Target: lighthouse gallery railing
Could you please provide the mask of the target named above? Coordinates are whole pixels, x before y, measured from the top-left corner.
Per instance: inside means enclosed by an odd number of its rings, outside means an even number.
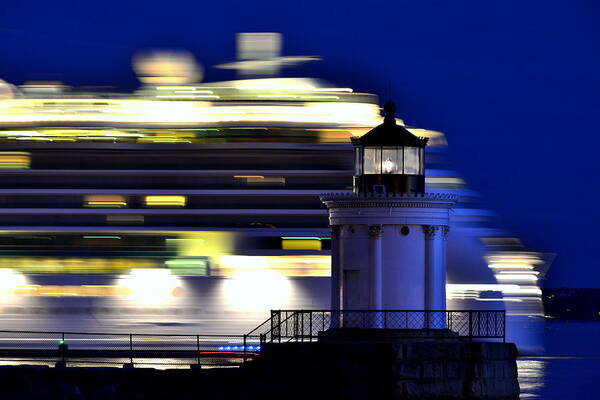
[[[260,343],[299,341],[314,341],[318,339],[319,333],[332,328],[374,328],[403,330],[402,338],[410,338],[413,332],[415,338],[423,338],[423,329],[430,329],[433,334],[435,329],[447,329],[451,331],[458,337],[469,339],[501,339],[505,342],[506,332],[506,315],[504,310],[483,311],[475,310],[444,310],[440,311],[432,310],[271,310],[271,317],[246,335],[250,337],[260,337]]]

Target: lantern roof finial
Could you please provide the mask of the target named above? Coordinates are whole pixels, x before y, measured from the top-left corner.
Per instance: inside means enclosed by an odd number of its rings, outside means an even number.
[[[402,146],[417,147],[425,147],[429,139],[418,137],[413,134],[403,126],[396,123],[395,115],[396,107],[394,103],[390,101],[384,104],[383,108],[385,113],[384,122],[371,130],[361,137],[352,138],[352,144],[356,146],[391,146],[398,147]]]
[[[384,104],[383,108],[385,113],[384,121],[385,122],[383,123],[396,125],[395,114],[396,110],[396,106],[395,105],[392,101],[389,101]]]

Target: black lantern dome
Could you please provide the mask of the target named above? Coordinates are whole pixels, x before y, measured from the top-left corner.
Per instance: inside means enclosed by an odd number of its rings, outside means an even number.
[[[424,150],[429,138],[421,138],[414,135],[401,125],[397,125],[394,115],[396,110],[393,102],[387,102],[384,106],[385,115],[384,122],[359,138],[352,138],[355,158],[354,193],[414,193],[423,194],[425,190],[424,161]]]

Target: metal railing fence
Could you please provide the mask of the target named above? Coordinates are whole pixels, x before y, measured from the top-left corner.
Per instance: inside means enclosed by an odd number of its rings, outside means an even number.
[[[260,350],[260,338],[246,335],[202,335],[168,334],[117,333],[0,330],[0,361],[32,360],[53,362],[60,361],[71,364],[98,364],[189,365],[194,364],[222,366],[227,365],[238,365],[248,359],[255,357]]]
[[[245,335],[146,334],[142,333],[118,333],[0,330],[0,362],[33,360],[62,363],[72,365],[82,364],[177,365],[189,365],[194,364],[223,366],[238,365],[257,356],[265,343],[293,341],[316,341],[320,333],[331,328],[373,328],[405,330],[401,337],[409,338],[412,330],[428,329],[433,330],[448,329],[460,337],[471,339],[505,339],[506,319],[505,311],[450,310],[446,311],[390,310],[272,310],[270,318]],[[422,338],[422,332],[416,333],[414,337]]]
[[[366,328],[397,329],[408,330],[402,334],[406,338],[410,337],[410,330],[433,329],[448,329],[453,332],[459,337],[470,339],[501,339],[505,342],[506,326],[506,315],[504,310],[482,311],[472,310],[334,310],[271,310],[271,317],[248,334],[258,335],[261,343],[266,343],[292,341],[313,341],[318,339],[318,334],[330,328]],[[415,333],[415,337],[423,337],[422,334]]]

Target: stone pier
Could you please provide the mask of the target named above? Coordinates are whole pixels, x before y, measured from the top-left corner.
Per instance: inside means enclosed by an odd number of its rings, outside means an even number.
[[[300,399],[316,398],[343,399],[470,399],[518,400],[519,396],[516,359],[518,354],[515,344],[496,342],[472,342],[461,339],[444,330],[419,330],[409,331],[340,329],[335,332],[324,332],[318,343],[290,343],[265,345],[262,356],[251,368],[261,381],[270,381],[269,393],[284,391],[287,385],[294,387],[293,392]]]
[[[240,368],[201,369],[197,368],[164,370],[141,368],[62,368],[15,366],[0,366],[0,398],[19,400],[31,399],[114,400],[134,399],[187,400],[239,399],[246,400],[314,400],[318,399],[337,400],[429,400],[464,400],[517,400],[519,396],[516,361],[517,353],[515,344],[496,342],[470,342],[457,337],[451,331],[440,329],[398,330],[340,328],[322,332],[318,342],[265,344],[260,357]]]

